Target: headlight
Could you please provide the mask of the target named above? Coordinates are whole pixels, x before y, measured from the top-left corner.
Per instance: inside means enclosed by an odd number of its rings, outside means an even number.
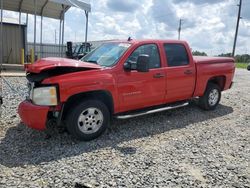
[[[32,94],[32,100],[34,104],[48,106],[53,106],[57,105],[57,93],[56,88],[55,86],[52,86],[48,87],[42,87],[34,88]]]

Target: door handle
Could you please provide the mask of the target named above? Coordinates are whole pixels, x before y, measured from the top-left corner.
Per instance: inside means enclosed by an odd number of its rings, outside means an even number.
[[[160,78],[165,77],[165,75],[161,73],[157,73],[152,76],[155,78]]]
[[[189,75],[193,73],[191,70],[186,70],[185,69],[184,74]]]

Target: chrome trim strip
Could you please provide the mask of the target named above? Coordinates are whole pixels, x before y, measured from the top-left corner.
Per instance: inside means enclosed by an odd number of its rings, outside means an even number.
[[[174,106],[169,106],[161,108],[150,110],[148,111],[135,114],[127,115],[122,115],[114,116],[118,119],[126,119],[136,117],[145,115],[159,112],[169,110],[178,108],[186,106],[190,103],[187,102],[182,104]]]

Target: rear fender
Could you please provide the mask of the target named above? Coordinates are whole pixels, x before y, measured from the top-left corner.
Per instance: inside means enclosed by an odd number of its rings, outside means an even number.
[[[225,90],[226,88],[225,89],[226,81],[227,79],[225,75],[216,75],[218,76],[214,76],[203,81],[204,80],[199,80],[199,84],[197,88],[196,86],[196,90],[194,96],[203,96],[207,87],[208,83],[212,83],[216,84],[220,87],[221,91]]]

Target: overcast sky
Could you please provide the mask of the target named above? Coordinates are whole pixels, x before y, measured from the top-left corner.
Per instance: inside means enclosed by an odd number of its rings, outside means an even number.
[[[130,36],[136,39],[152,38],[167,39],[178,39],[177,30],[180,17],[183,21],[181,39],[188,41],[192,49],[206,52],[211,55],[215,55],[221,53],[231,52],[233,44],[238,9],[237,5],[240,0],[148,0],[93,0],[90,1],[92,8],[89,18],[89,40],[118,39],[126,39]],[[84,41],[85,25],[85,16],[83,11],[72,7],[66,14],[65,29],[65,41],[79,42]],[[240,23],[236,54],[250,53],[250,0],[243,0],[242,13],[243,18]],[[44,21],[44,43],[55,43],[55,29],[57,32],[57,42],[58,40],[59,21],[46,18]],[[28,40],[33,42],[33,17],[29,15],[28,36]],[[4,16],[18,18],[17,14],[5,11]],[[40,18],[38,18],[37,25],[38,33],[40,29]],[[23,15],[23,21],[25,21],[25,15]],[[37,41],[41,38],[37,35]]]

